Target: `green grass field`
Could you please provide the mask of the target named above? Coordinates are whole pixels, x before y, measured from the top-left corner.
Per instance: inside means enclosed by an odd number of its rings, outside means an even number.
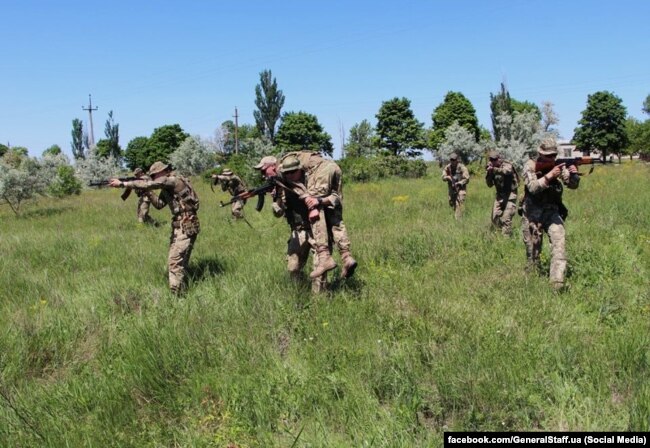
[[[230,209],[217,207],[225,193],[212,194],[208,185],[196,179],[202,227],[191,261],[190,292],[179,300],[167,292],[166,263],[170,219],[168,210],[151,212],[164,225],[146,229],[135,222],[135,198],[123,204],[116,190],[89,191],[63,200],[44,199],[26,206],[22,217],[16,219],[7,206],[0,206],[0,447],[441,447],[444,430],[650,431],[650,166],[637,163],[603,167],[583,178],[580,189],[563,194],[570,213],[567,225],[568,291],[553,293],[546,278],[524,273],[525,253],[517,216],[515,238],[506,239],[489,228],[493,191],[486,187],[481,173],[471,178],[464,220],[455,222],[437,167],[424,179],[345,185],[345,217],[359,266],[353,279],[333,282],[331,293],[312,297],[309,283],[292,284],[285,271],[286,221],[273,218],[269,205],[259,214],[249,202],[244,211],[253,228],[229,220]],[[544,265],[548,269],[548,244],[545,240]]]

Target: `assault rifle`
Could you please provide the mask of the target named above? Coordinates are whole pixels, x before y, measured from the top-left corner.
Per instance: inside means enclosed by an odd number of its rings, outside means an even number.
[[[250,189],[242,193],[235,195],[227,202],[220,201],[220,206],[224,207],[233,203],[241,200],[245,200],[253,197],[258,195],[258,200],[257,204],[255,208],[258,212],[261,211],[264,205],[265,194],[272,191],[276,186],[276,182],[272,177],[267,183],[259,187]]]
[[[88,184],[91,187],[104,186],[109,185],[110,179],[104,179],[106,180],[93,181]],[[126,201],[132,192],[132,188],[126,188],[120,197],[124,201]],[[118,181],[125,182],[138,180],[142,180],[137,177],[121,177],[116,179],[120,180]]]
[[[545,174],[553,169],[554,167],[562,164],[567,167],[572,166],[591,165],[588,175],[592,173],[595,167],[595,163],[612,163],[599,158],[585,157],[576,157],[574,158],[558,158],[544,162],[536,161],[535,171]],[[582,172],[577,174],[582,175]]]
[[[459,188],[458,182],[460,175],[457,171],[456,174],[452,175],[450,169],[448,168],[447,167],[446,172],[447,176],[451,179],[447,181],[450,186],[457,195]]]

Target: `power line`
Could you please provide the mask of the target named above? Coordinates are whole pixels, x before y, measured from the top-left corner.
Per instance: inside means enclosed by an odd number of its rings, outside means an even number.
[[[92,105],[91,99],[91,95],[89,93],[89,104],[88,108],[84,108],[84,106],[82,106],[82,110],[88,111],[89,112],[90,134],[90,139],[89,146],[92,147],[95,145],[94,134],[93,124],[92,117],[92,111],[97,110],[98,110],[98,107],[93,108]]]

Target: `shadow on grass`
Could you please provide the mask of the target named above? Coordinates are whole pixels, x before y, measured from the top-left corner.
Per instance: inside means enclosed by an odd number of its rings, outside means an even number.
[[[217,276],[225,272],[225,268],[222,262],[214,257],[212,258],[203,258],[194,263],[191,263],[188,269],[188,277],[194,282],[199,282],[205,279]]]

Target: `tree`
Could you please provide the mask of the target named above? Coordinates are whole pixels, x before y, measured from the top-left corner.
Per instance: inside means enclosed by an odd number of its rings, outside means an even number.
[[[45,176],[39,175],[40,167],[37,161],[26,156],[15,152],[11,154],[18,159],[13,159],[11,164],[7,163],[8,159],[4,157],[0,162],[0,199],[9,205],[12,210],[16,215],[20,215],[20,208],[22,203],[26,200],[30,199],[36,194],[44,194],[48,184]]]
[[[333,147],[330,135],[324,131],[316,116],[305,112],[290,112],[283,114],[275,139],[277,146],[285,151],[308,150],[317,151],[329,156],[333,155]]]
[[[127,146],[125,157],[128,167],[132,170],[138,167],[146,170],[156,161],[169,162],[169,155],[179,148],[180,144],[189,136],[177,123],[173,125],[167,125],[154,129],[150,138],[142,137],[134,138]]]
[[[72,153],[75,159],[82,159],[85,157],[84,150],[84,140],[83,125],[81,120],[75,118],[72,122],[73,129],[72,130],[72,140],[71,145]]]
[[[535,156],[538,147],[543,138],[554,136],[550,133],[546,132],[542,129],[538,116],[534,110],[530,110],[522,113],[516,112],[512,116],[504,112],[497,117],[497,130],[504,129],[509,129],[510,138],[501,138],[496,144],[497,149],[503,154],[506,159],[513,163],[517,168],[521,169],[526,161]],[[505,134],[501,132],[502,136]]]
[[[416,156],[421,154],[420,149],[424,148],[424,131],[423,124],[416,119],[410,107],[410,101],[406,98],[396,98],[383,102],[378,113],[376,114],[377,122],[376,130],[379,140],[379,146],[394,155],[401,155],[404,153],[408,156]]]
[[[647,114],[650,115],[650,94],[649,94],[644,101],[642,111]]]
[[[496,94],[490,93],[490,101],[491,117],[494,139],[497,143],[501,138],[510,139],[509,128],[503,126],[504,123],[499,121],[499,116],[505,113],[512,118],[514,110],[513,107],[509,92],[506,88],[504,83],[501,83],[501,88],[500,92]]]
[[[609,152],[618,154],[629,144],[625,126],[626,108],[622,105],[622,100],[609,91],[600,91],[588,96],[587,107],[582,113],[582,118],[578,121],[579,125],[574,131],[573,143],[584,152],[600,151],[603,161]]]
[[[256,97],[255,104],[259,110],[254,111],[254,116],[257,127],[261,133],[271,140],[275,144],[275,127],[281,115],[281,110],[284,104],[285,97],[282,91],[278,89],[276,79],[272,77],[271,70],[265,70],[260,73],[260,82],[255,89]]]
[[[626,120],[626,129],[629,139],[629,146],[622,152],[632,157],[635,153],[644,156],[650,155],[650,119],[646,120],[643,122],[631,117]]]
[[[2,157],[8,150],[9,152],[9,147],[3,144],[0,144],[0,157]]]
[[[189,176],[199,174],[211,167],[214,161],[214,153],[210,151],[207,145],[202,142],[199,136],[189,137],[180,145],[178,149],[171,154],[169,158],[170,162],[179,173],[184,176]]]
[[[85,159],[77,160],[76,166],[77,168],[77,175],[86,186],[90,183],[103,180],[117,176],[120,170],[117,160],[110,154],[106,157],[98,156],[96,152],[92,149],[89,149],[86,155]]]
[[[119,160],[122,156],[122,152],[121,148],[119,144],[119,124],[114,124],[113,113],[112,109],[108,114],[108,118],[105,124],[105,133],[106,139],[108,143],[108,151],[115,159]]]
[[[375,134],[373,127],[365,118],[361,123],[356,124],[350,129],[348,142],[344,148],[344,153],[346,157],[367,157],[372,155],[376,152],[376,148],[374,144]]]
[[[481,157],[483,151],[481,146],[477,142],[475,134],[457,122],[456,121],[445,129],[445,137],[438,149],[438,156],[440,160],[448,160],[451,153],[456,152],[464,163],[468,163]]]
[[[455,123],[467,129],[474,137],[476,143],[479,139],[480,131],[475,109],[471,103],[462,93],[449,91],[446,95],[443,101],[432,113],[432,120],[433,124],[430,145],[432,149],[437,149],[442,142],[446,139],[445,134],[446,129]]]
[[[511,102],[513,113],[518,112],[518,113],[533,112],[536,116],[538,121],[542,119],[542,114],[538,106],[532,102],[526,101],[519,101],[511,97]]]
[[[61,147],[55,144],[48,148],[43,152],[43,156],[48,155],[58,155],[62,153]]]
[[[81,190],[81,183],[75,176],[75,171],[66,155],[62,153],[55,154],[51,153],[46,153],[38,162],[40,166],[39,174],[47,185],[47,193],[56,197],[61,197],[74,194],[80,194]]]
[[[148,138],[143,136],[136,137],[129,142],[125,151],[124,158],[127,166],[131,171],[138,167],[144,169],[148,169],[149,165],[145,165],[145,157],[147,152]]]
[[[559,117],[555,112],[553,108],[553,103],[549,101],[544,101],[542,104],[541,117],[541,126],[544,131],[559,136],[559,132],[552,127],[559,123]]]

